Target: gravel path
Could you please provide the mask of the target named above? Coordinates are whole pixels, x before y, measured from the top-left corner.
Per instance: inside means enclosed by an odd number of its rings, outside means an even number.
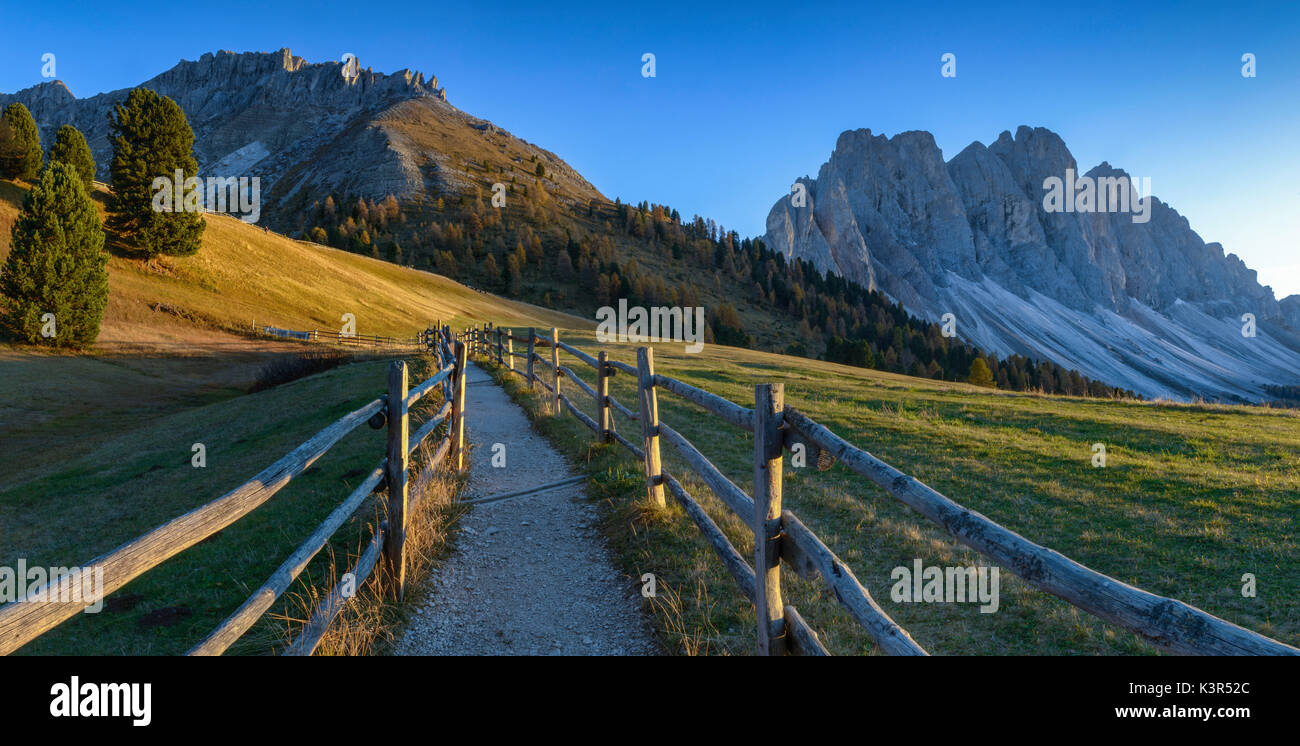
[[[646,623],[639,610],[639,586],[617,572],[596,526],[595,506],[586,502],[582,483],[542,493],[475,506],[462,518],[455,552],[429,577],[429,592],[396,646],[397,655],[651,655],[656,652]],[[471,470],[465,500],[527,489],[576,475],[561,455],[533,430],[525,414],[486,373],[471,364],[467,384],[467,438],[472,445]],[[506,468],[492,467],[494,443],[506,445]]]

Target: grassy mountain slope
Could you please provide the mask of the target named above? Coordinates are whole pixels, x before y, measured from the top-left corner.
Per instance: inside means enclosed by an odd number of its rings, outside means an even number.
[[[69,355],[0,345],[0,372],[15,385],[1,389],[0,486],[15,483],[59,460],[92,447],[107,431],[149,424],[157,414],[243,393],[270,359],[302,351],[300,344],[248,337],[252,322],[286,328],[338,330],[344,313],[355,315],[357,333],[408,337],[439,319],[456,327],[486,321],[543,327],[584,325],[578,318],[480,293],[444,277],[284,237],[226,216],[208,215],[202,249],[190,258],[161,257],[149,263],[114,256],[109,261],[110,297],[99,341],[88,355]],[[0,262],[7,256],[10,229],[23,193],[21,186],[0,180]]]
[[[269,361],[302,354],[303,344],[247,336],[250,320],[298,329],[338,329],[341,313],[355,313],[358,333],[408,336],[438,319],[456,326],[486,321],[539,326],[585,326],[581,319],[487,295],[436,275],[284,237],[224,216],[208,216],[203,248],[194,256],[142,262],[115,257],[110,260],[110,300],[99,343],[84,354],[59,353],[23,346],[0,346],[0,565],[69,565],[83,562],[220,495],[249,478],[326,424],[384,392],[387,362],[362,353],[351,364],[251,395],[245,390]],[[24,649],[24,653],[181,654],[234,609],[378,461],[384,450],[383,433],[361,428],[254,514],[130,584],[101,615],[80,615]],[[275,616],[302,614],[294,599],[286,599],[235,650],[256,653],[281,642],[284,626]],[[23,194],[22,185],[0,181],[0,260],[7,256],[9,232]],[[343,565],[375,511],[364,507],[330,545]],[[331,560],[327,551],[309,569],[309,581],[320,585]],[[207,467],[190,465],[194,443],[206,446]],[[428,373],[418,360],[414,380]]]
[[[685,354],[680,345],[656,344],[656,370],[751,407],[756,382],[782,382],[787,404],[797,407],[843,437],[947,495],[1030,539],[1122,581],[1183,601],[1292,645],[1300,645],[1300,540],[1295,521],[1300,503],[1300,417],[1296,412],[1249,406],[1191,405],[1004,392],[722,346],[708,346],[700,355]],[[837,465],[826,471],[793,468],[787,458],[784,503],[846,562],[881,606],[930,652],[938,654],[1145,654],[1154,650],[1139,639],[1030,587],[1002,568],[999,610],[987,615],[970,603],[899,603],[891,600],[892,570],[920,558],[926,566],[973,566],[987,563],[870,482]],[[661,518],[644,508],[644,480],[637,462],[618,446],[593,446],[591,433],[573,418],[546,415],[546,391],[530,397],[525,388],[516,395],[529,405],[541,428],[589,470],[605,491],[605,530],[613,537],[628,576],[655,573],[661,597],[650,604],[669,651],[748,654],[753,646],[753,610],[689,519],[678,508]],[[669,393],[659,394],[660,415],[747,492],[752,484],[753,437]],[[875,647],[819,582],[806,582],[784,573],[788,595],[836,655],[872,652]],[[662,443],[666,466],[699,498],[742,554],[752,558],[752,534],[692,473],[668,442]],[[621,374],[611,380],[611,393],[623,403],[635,403],[634,381]],[[631,345],[606,345],[613,360],[635,361]],[[615,415],[620,432],[637,443],[638,425]],[[1093,443],[1104,443],[1108,460],[1102,469],[1092,465]],[[1242,595],[1244,573],[1257,576],[1257,596]],[[589,398],[566,383],[570,397],[592,415]],[[567,339],[590,351],[598,348],[588,336],[573,332]],[[593,383],[586,365],[572,366]]]
[[[394,199],[378,203],[331,194],[288,221],[313,240],[408,265],[425,266],[491,291],[592,317],[598,308],[626,300],[630,306],[703,306],[709,341],[786,353],[948,381],[972,380],[978,369],[987,385],[1008,389],[1110,397],[1135,395],[1051,363],[1013,356],[1003,361],[944,333],[942,326],[915,317],[882,294],[768,250],[760,240],[745,239],[702,217],[684,221],[677,211],[663,205],[611,203],[598,198],[576,205],[541,177],[512,182],[504,204],[491,200],[492,163],[472,190],[406,206]]]

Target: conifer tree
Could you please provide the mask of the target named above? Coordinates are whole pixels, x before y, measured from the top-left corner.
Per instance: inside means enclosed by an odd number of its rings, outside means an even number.
[[[201,216],[201,194],[196,181],[187,184],[197,173],[198,167],[192,152],[194,136],[183,111],[174,101],[149,89],[137,88],[109,114],[113,156],[110,170],[113,193],[107,225],[114,232],[117,243],[125,252],[150,257],[160,254],[188,255],[198,251],[204,226]],[[181,184],[175,183],[179,172]],[[181,193],[180,205],[175,195]]]
[[[108,298],[107,258],[99,215],[76,170],[66,163],[52,162],[28,194],[11,231],[11,250],[0,273],[0,295],[4,303],[0,321],[9,334],[21,341],[64,347],[87,347],[96,340]]]
[[[30,112],[23,104],[15,102],[7,107],[2,114],[7,127],[7,146],[0,162],[0,177],[32,180],[39,176],[43,163],[43,155],[38,128]]]
[[[82,133],[72,125],[65,124],[57,132],[55,141],[50,151],[50,162],[63,162],[73,166],[81,178],[88,194],[92,191],[96,165],[87,143]]]
[[[991,371],[983,358],[977,356],[973,361],[967,378],[967,382],[976,385],[988,387],[994,387],[994,380]]]

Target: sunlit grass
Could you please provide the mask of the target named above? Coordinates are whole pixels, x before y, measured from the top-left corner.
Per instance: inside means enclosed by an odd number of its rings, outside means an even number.
[[[688,356],[679,345],[655,344],[657,370],[752,408],[755,382],[783,382],[787,404],[797,407],[847,439],[972,509],[1035,541],[1122,581],[1181,600],[1290,644],[1300,644],[1300,564],[1295,521],[1300,512],[1300,416],[1268,408],[1101,400],[1002,392],[716,346]],[[995,614],[980,614],[976,604],[903,604],[890,600],[890,570],[920,557],[926,565],[977,565],[981,559],[869,482],[838,465],[825,472],[792,469],[786,464],[785,503],[848,564],[877,600],[928,651],[941,654],[1148,654],[1153,647],[1002,572],[1001,609]],[[633,528],[623,514],[625,503],[644,498],[640,479],[606,502],[606,525],[629,576],[654,571],[673,592],[672,602],[652,606],[668,650],[748,653],[753,647],[753,611],[689,520],[675,508],[665,520]],[[667,392],[659,392],[660,417],[686,436],[739,486],[750,490],[753,438]],[[790,596],[834,653],[874,653],[874,646],[821,586],[783,574]],[[592,434],[572,418],[541,417],[541,426],[555,442],[596,471],[625,469],[639,476],[639,465],[619,447],[591,446]],[[664,442],[662,448],[667,466],[704,505],[743,555],[752,556],[750,531],[719,502]],[[620,372],[611,382],[611,394],[635,410],[634,381]],[[1243,573],[1255,573],[1261,590],[1254,599],[1241,594]],[[591,350],[597,348],[587,332],[568,332],[560,338]],[[586,395],[568,383],[565,391],[590,415],[595,408]],[[639,443],[639,424],[616,416],[621,433]],[[632,345],[610,345],[613,359],[635,362]],[[1092,443],[1106,445],[1107,466],[1092,467]],[[565,355],[563,361],[591,383],[595,373]]]

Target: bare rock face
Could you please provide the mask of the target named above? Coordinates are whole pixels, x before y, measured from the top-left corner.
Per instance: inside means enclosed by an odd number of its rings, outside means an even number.
[[[886,293],[917,315],[933,320],[954,312],[960,336],[992,352],[1050,359],[1101,380],[1152,396],[1254,400],[1263,396],[1263,385],[1300,383],[1300,295],[1279,302],[1239,258],[1201,240],[1181,214],[1151,195],[1147,219],[1135,221],[1132,211],[1049,211],[1044,207],[1045,179],[1065,177],[1067,170],[1094,180],[1132,178],[1106,162],[1082,174],[1064,142],[1048,129],[1021,127],[1014,136],[1004,131],[989,147],[974,142],[947,163],[928,132],[905,132],[888,139],[865,130],[845,131],[816,179],[801,179],[809,198],[800,208],[786,195],[769,211],[766,239],[768,246]],[[1242,316],[1250,312],[1258,321],[1257,337],[1242,337]]]
[[[458,192],[470,185],[460,174],[466,161],[482,161],[484,152],[518,151],[542,161],[562,196],[575,200],[598,196],[596,190],[553,154],[514,138],[503,130],[452,107],[436,78],[406,69],[388,75],[361,68],[359,60],[309,63],[283,49],[269,53],[209,52],[196,61],[185,61],[140,85],[174,99],[185,112],[196,136],[195,153],[202,176],[260,176],[267,214],[278,204],[305,195],[315,199],[331,192],[377,200],[391,194],[402,200],[416,200],[431,190]],[[111,153],[107,120],[113,107],[127,97],[129,88],[78,100],[61,81],[53,81],[9,95],[0,95],[0,107],[19,100],[31,110],[47,146],[60,126],[71,123],[84,133],[95,157],[101,179],[107,180]],[[443,136],[436,141],[420,135],[421,130],[435,130]]]

